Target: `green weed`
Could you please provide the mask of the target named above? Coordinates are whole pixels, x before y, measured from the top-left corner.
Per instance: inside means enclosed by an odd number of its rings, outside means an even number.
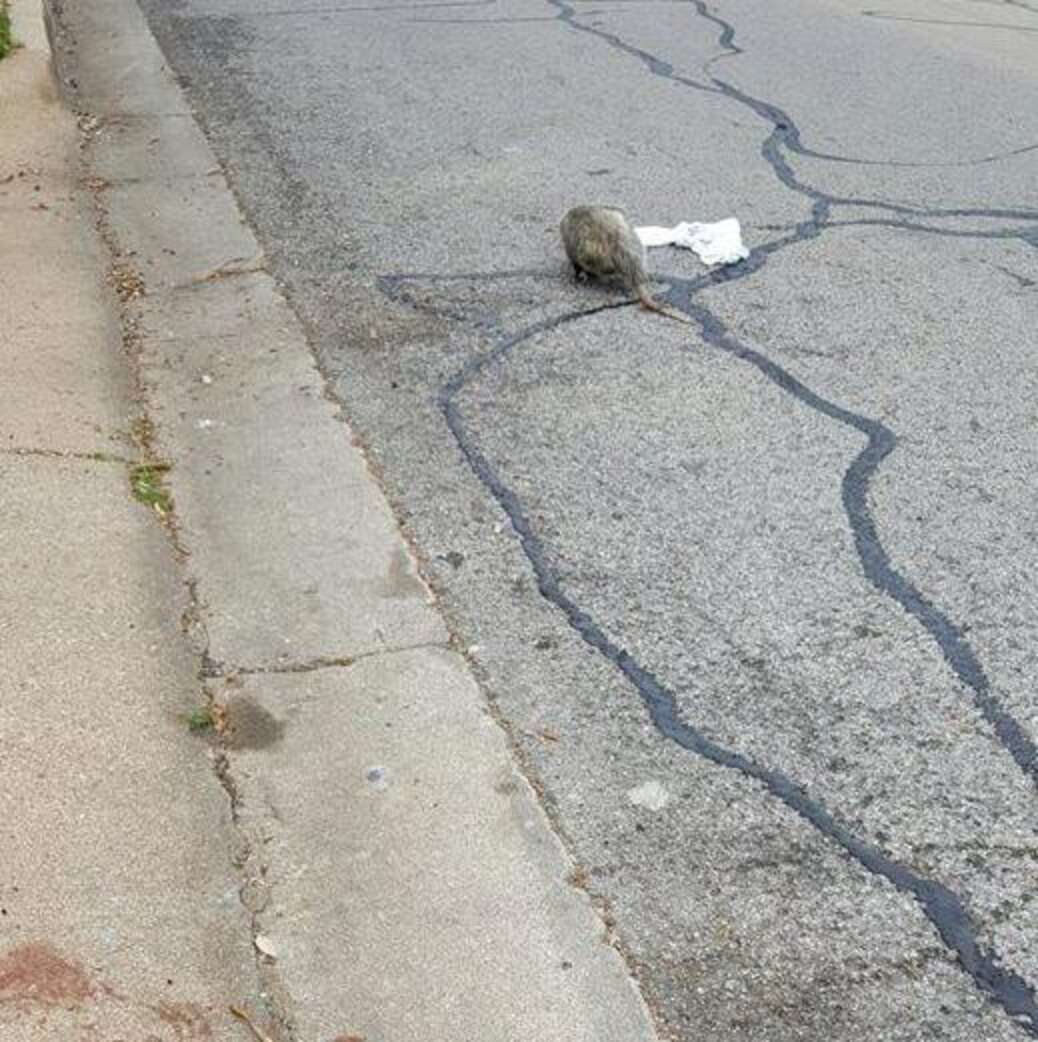
[[[5,0],[0,0],[0,59],[6,57],[14,48],[14,43],[11,32],[10,17],[8,9]]]
[[[150,506],[162,517],[167,516],[172,509],[172,499],[165,485],[162,475],[169,468],[168,464],[152,463],[144,463],[133,467],[130,474],[131,486],[134,497],[140,502]]]
[[[190,730],[195,731],[200,731],[207,730],[214,727],[214,721],[211,709],[207,706],[201,706],[194,709],[189,715],[187,720]]]

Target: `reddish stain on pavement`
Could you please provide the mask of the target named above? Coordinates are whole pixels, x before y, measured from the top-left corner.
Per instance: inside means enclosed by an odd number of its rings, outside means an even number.
[[[179,1003],[163,1001],[151,1007],[161,1020],[173,1029],[178,1040],[182,1039],[186,1042],[206,1042],[213,1037],[209,1021],[202,1007],[190,1002]]]
[[[63,958],[47,944],[38,942],[17,946],[0,957],[0,1003],[26,1001],[52,1006],[76,1006],[93,996],[93,986],[81,967]]]

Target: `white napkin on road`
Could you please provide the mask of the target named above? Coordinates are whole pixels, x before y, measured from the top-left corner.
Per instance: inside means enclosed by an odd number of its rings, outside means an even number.
[[[691,249],[707,265],[719,264],[723,265],[732,264],[749,257],[749,251],[742,241],[739,221],[733,217],[714,223],[692,223],[682,222],[672,228],[653,226],[635,228],[636,233],[647,248],[671,244]]]

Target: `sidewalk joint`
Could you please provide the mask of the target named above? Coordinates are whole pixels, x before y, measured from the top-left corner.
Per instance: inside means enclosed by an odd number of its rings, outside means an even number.
[[[453,651],[451,641],[432,641],[377,649],[350,656],[320,656],[306,661],[233,667],[229,668],[220,663],[209,661],[203,672],[203,679],[227,679],[246,676],[308,673],[326,669],[349,668],[367,659],[380,658],[421,650]]]
[[[134,461],[122,456],[101,451],[83,452],[18,446],[0,449],[0,456],[60,459],[87,462],[109,463],[128,466],[133,465]]]

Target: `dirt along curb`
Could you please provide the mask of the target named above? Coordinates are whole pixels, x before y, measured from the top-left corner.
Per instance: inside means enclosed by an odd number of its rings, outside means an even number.
[[[656,1038],[641,997],[586,895],[571,884],[575,872],[449,635],[377,485],[315,366],[302,328],[263,266],[262,251],[240,215],[222,172],[133,0],[86,6],[51,0],[48,22],[61,80],[84,134],[84,167],[120,301],[122,336],[133,362],[151,456],[170,463],[163,477],[188,605],[184,618],[220,737],[217,767],[233,816],[240,890],[263,984],[263,1003],[252,1010],[275,1039],[305,1042],[349,1038],[394,1042],[416,1039],[634,1042]]]

